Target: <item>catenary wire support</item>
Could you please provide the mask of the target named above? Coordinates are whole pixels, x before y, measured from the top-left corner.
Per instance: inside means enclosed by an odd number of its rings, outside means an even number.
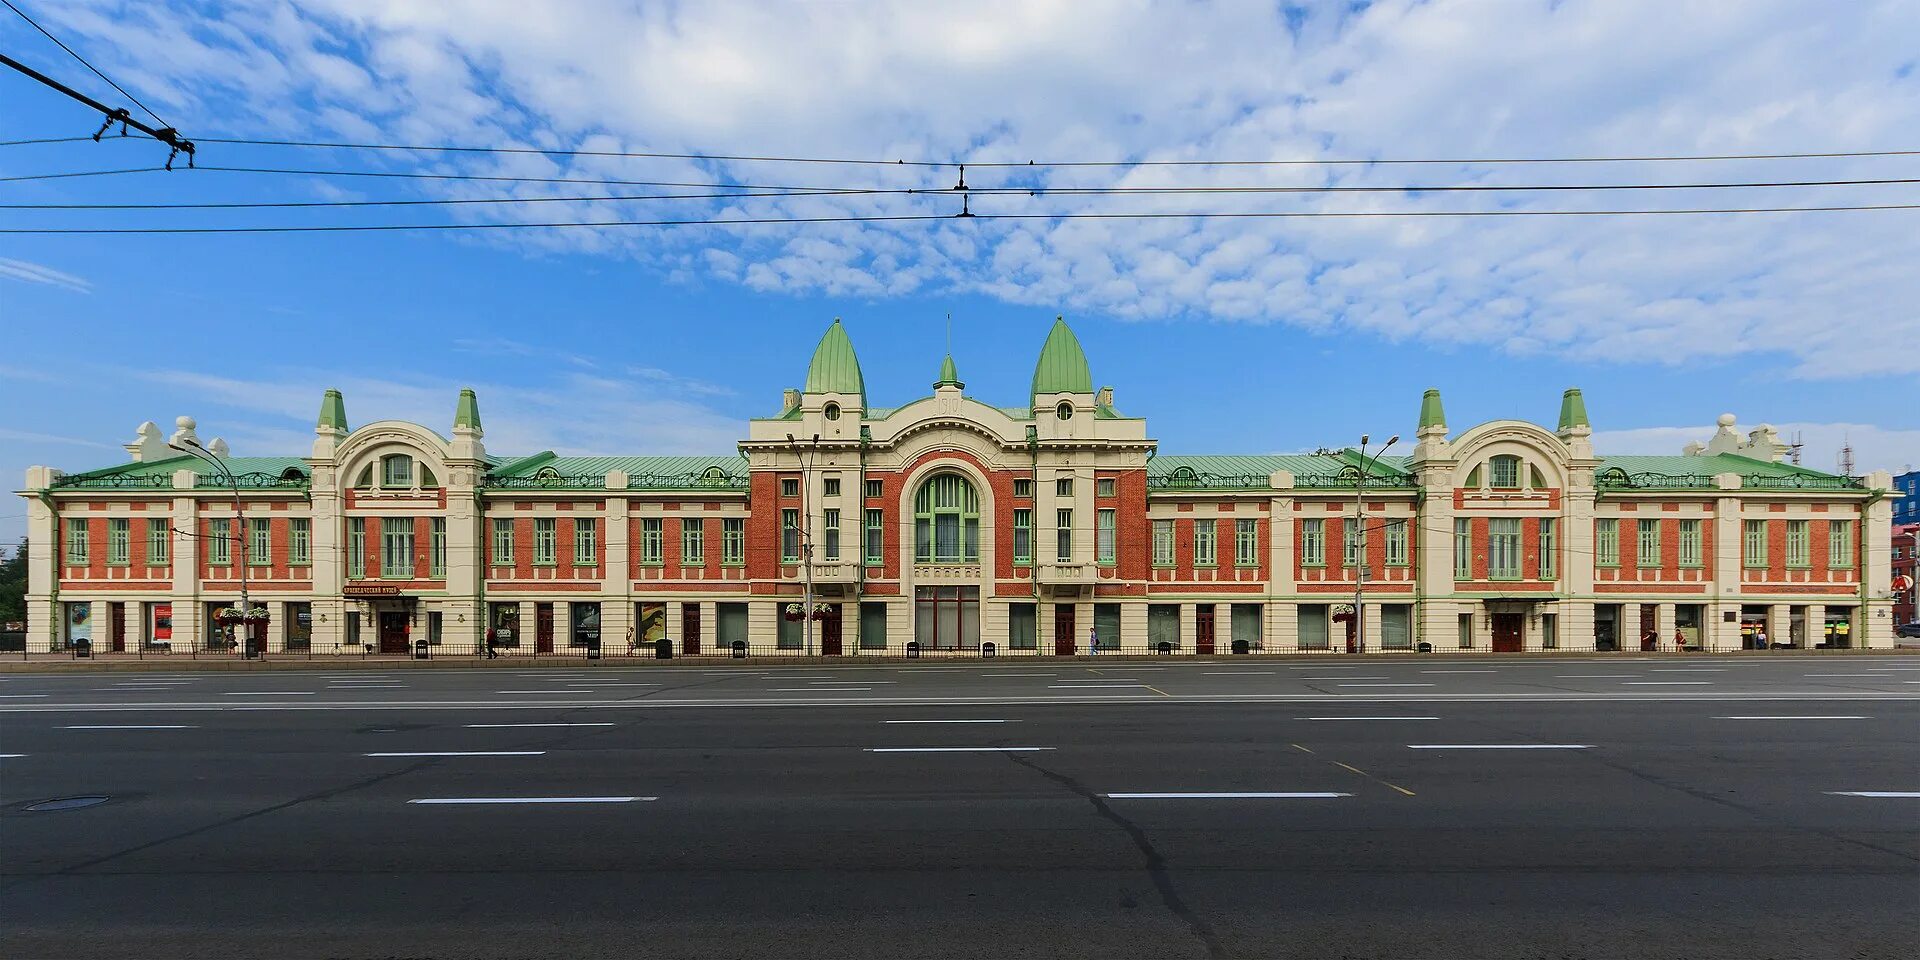
[[[131,117],[127,109],[121,108],[107,113],[101,127],[93,134],[92,139],[98,143],[102,137],[115,122],[121,123],[121,137],[127,136],[127,130],[126,121]]]
[[[169,127],[154,127],[132,117],[129,110],[112,108],[0,52],[0,64],[11,68],[59,92],[92,108],[108,118],[108,122],[93,136],[97,142],[116,119],[124,128],[131,127],[171,147],[166,169],[171,171],[173,160],[181,153],[187,154],[189,167],[193,166],[196,149],[193,141],[182,138],[176,129]]]
[[[969,189],[965,179],[965,164],[960,164],[959,169],[957,183],[950,189],[954,191],[966,191]]]
[[[975,215],[971,214],[970,209],[970,192],[963,195],[963,209],[960,213],[952,215],[955,218],[975,218]]]

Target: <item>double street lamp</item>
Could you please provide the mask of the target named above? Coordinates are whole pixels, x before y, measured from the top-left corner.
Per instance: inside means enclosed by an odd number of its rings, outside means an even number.
[[[1364,520],[1364,495],[1371,472],[1366,451],[1371,437],[1362,434],[1360,446],[1360,473],[1356,483],[1354,529],[1355,553],[1355,591],[1352,618],[1355,653],[1365,653],[1363,607],[1363,592],[1368,570],[1366,527]],[[1395,434],[1374,454],[1372,462],[1377,465],[1388,449],[1400,439]]]
[[[219,457],[208,451],[194,438],[186,438],[181,442],[167,444],[170,448],[193,456],[213,466],[220,476],[226,480],[233,494],[235,514],[234,532],[229,537],[238,544],[238,567],[239,571],[241,624],[245,625],[249,622],[246,616],[253,610],[250,603],[247,577],[248,567],[247,547],[248,540],[238,479]]]

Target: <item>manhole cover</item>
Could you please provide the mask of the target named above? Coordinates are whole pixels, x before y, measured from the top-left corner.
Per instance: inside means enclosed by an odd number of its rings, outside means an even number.
[[[25,811],[34,812],[68,810],[88,807],[107,802],[110,798],[102,795],[91,795],[51,799],[30,804],[25,807]]]

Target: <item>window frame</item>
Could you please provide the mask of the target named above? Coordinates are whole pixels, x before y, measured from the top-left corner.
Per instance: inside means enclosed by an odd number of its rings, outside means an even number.
[[[1115,478],[1110,477],[1096,478],[1096,497],[1115,497],[1117,493],[1117,483]]]
[[[641,516],[641,529],[637,555],[639,564],[643,566],[664,566],[664,516]]]
[[[863,559],[868,566],[877,566],[883,564],[884,560],[885,527],[884,512],[883,508],[868,508],[864,510],[863,523],[864,532],[863,543]]]
[[[1742,519],[1742,557],[1743,569],[1765,569],[1769,564],[1767,519]]]
[[[915,491],[913,500],[915,562],[920,563],[976,563],[980,561],[981,502],[978,489],[967,476],[954,472],[940,472],[926,477]],[[943,536],[951,536],[951,543],[943,543]]]
[[[1537,518],[1536,529],[1537,533],[1536,542],[1538,579],[1547,580],[1557,579],[1558,566],[1557,561],[1557,538],[1558,526],[1556,517],[1545,516]]]
[[[110,566],[130,566],[131,517],[109,517],[107,525],[107,550],[106,563]]]
[[[533,522],[532,545],[532,556],[531,561],[534,566],[557,566],[557,517],[534,517]]]
[[[1595,541],[1594,558],[1595,566],[1601,568],[1618,568],[1620,564],[1619,543],[1619,517],[1595,517]]]
[[[1096,562],[1102,565],[1111,566],[1117,564],[1117,509],[1103,508],[1096,511]]]
[[[825,508],[823,512],[823,560],[837,562],[840,558],[840,541],[841,537],[840,520],[840,510],[836,508]]]
[[[1636,518],[1636,570],[1661,569],[1663,562],[1661,552],[1664,547],[1660,519]]]
[[[572,562],[574,566],[597,566],[599,553],[598,549],[599,531],[598,518],[591,516],[575,516],[573,520],[573,553]]]
[[[1055,536],[1056,542],[1056,563],[1069,563],[1073,561],[1072,540],[1073,508],[1056,508]]]
[[[1785,540],[1785,566],[1789,569],[1809,569],[1812,565],[1811,536],[1811,521],[1807,519],[1787,519],[1786,523]]]
[[[721,522],[721,566],[726,567],[741,567],[745,565],[745,517],[722,517]]]
[[[1012,512],[1012,561],[1015,566],[1031,566],[1033,561],[1033,541],[1032,508],[1014,508]]]
[[[1015,478],[1012,483],[1012,494],[1013,498],[1031,499],[1034,495],[1032,478]]]
[[[414,575],[415,524],[413,517],[386,517],[381,519],[380,538],[380,579],[412,579]]]
[[[789,499],[798,498],[800,494],[800,482],[798,477],[781,477],[780,482],[780,497]]]
[[[379,486],[383,489],[410,489],[414,486],[417,476],[413,456],[403,453],[384,454],[380,459]],[[405,477],[396,480],[395,465],[405,465]]]
[[[1218,568],[1218,533],[1217,518],[1194,519],[1194,567],[1199,568]]]
[[[1176,555],[1176,542],[1175,519],[1152,519],[1151,524],[1151,565],[1155,568],[1170,568],[1175,565]]]
[[[272,567],[271,526],[271,518],[248,517],[246,534],[248,551],[247,562],[250,567]]]
[[[1519,517],[1494,517],[1488,519],[1488,569],[1487,580],[1492,581],[1510,581],[1523,579],[1524,574],[1524,542],[1523,523]]]
[[[447,575],[447,520],[443,517],[432,517],[429,526],[429,579],[444,579]],[[292,537],[290,528],[290,565],[291,563]]]
[[[1388,518],[1384,526],[1384,565],[1390,567],[1405,567],[1410,565],[1409,536],[1409,523],[1407,518]]]
[[[884,495],[884,484],[882,480],[868,479],[863,484],[865,499],[882,499]]]
[[[705,518],[700,516],[683,516],[680,521],[682,546],[680,561],[683,566],[701,566],[705,564]]]
[[[233,538],[231,518],[218,517],[210,519],[208,562],[210,566],[229,566],[233,564]]]
[[[366,525],[364,517],[350,517],[347,524],[346,567],[348,579],[366,579]]]
[[[167,565],[171,563],[171,541],[172,531],[170,518],[147,518],[147,548],[146,563],[150,566]]]
[[[1489,489],[1512,490],[1522,489],[1522,458],[1513,454],[1497,454],[1488,459],[1487,479]],[[1510,468],[1512,482],[1502,483],[1502,475]]]
[[[70,517],[65,519],[64,558],[66,566],[90,566],[90,536],[87,517]]]
[[[1453,559],[1454,577],[1456,581],[1469,580],[1473,579],[1472,520],[1466,517],[1455,517],[1454,522],[1454,555]]]
[[[1055,477],[1056,489],[1055,496],[1069,498],[1073,497],[1074,479],[1072,476]]]
[[[841,491],[841,482],[839,477],[828,477],[823,479],[823,496],[839,497]]]
[[[1703,568],[1705,559],[1703,551],[1704,539],[1704,521],[1699,518],[1680,518],[1677,524],[1677,565],[1681,568],[1692,569]]]
[[[1299,538],[1299,553],[1300,565],[1304,568],[1324,568],[1326,564],[1326,535],[1324,518],[1301,518]]]
[[[1235,523],[1235,566],[1241,568],[1251,568],[1260,566],[1259,529],[1257,518],[1236,518]]]
[[[513,566],[515,562],[515,533],[512,518],[494,518],[492,522],[490,566]]]
[[[1854,543],[1854,530],[1855,522],[1851,519],[1834,520],[1828,519],[1828,568],[1833,569],[1851,569],[1854,565],[1855,548]]]

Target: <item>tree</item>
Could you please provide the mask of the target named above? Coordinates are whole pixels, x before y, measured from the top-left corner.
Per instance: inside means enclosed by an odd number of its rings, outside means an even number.
[[[24,537],[12,554],[0,559],[0,623],[23,621],[27,619],[25,600],[28,573],[27,564],[27,542]]]

